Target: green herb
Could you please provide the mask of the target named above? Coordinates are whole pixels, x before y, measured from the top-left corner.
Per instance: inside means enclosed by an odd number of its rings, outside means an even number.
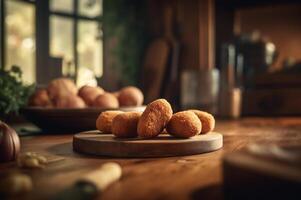
[[[25,86],[22,81],[22,72],[20,68],[16,66],[12,66],[10,70],[5,70],[1,68],[0,71],[0,114],[17,113],[19,109],[26,105],[30,96],[33,92],[35,87],[36,86],[32,85]]]

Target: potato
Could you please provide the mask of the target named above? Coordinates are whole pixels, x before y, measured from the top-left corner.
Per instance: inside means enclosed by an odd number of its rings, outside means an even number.
[[[37,90],[30,98],[29,101],[29,105],[32,106],[48,107],[52,107],[53,105],[49,97],[46,89],[39,89],[41,90]]]
[[[171,105],[164,99],[158,99],[148,104],[145,110],[139,120],[137,129],[139,137],[144,138],[150,138],[155,137],[161,133],[172,116],[173,111],[172,110]]]
[[[109,93],[105,93],[103,94],[102,94],[96,97],[96,98],[93,103],[93,106],[101,108],[117,108],[119,107],[119,103],[117,99],[113,94]]]
[[[124,113],[121,111],[104,111],[106,112],[102,112],[98,117],[96,121],[96,128],[104,133],[111,133],[112,131],[112,122],[114,118],[115,117],[119,114]]]
[[[198,117],[199,119],[202,123],[202,131],[201,133],[203,134],[213,131],[213,130],[215,126],[215,120],[213,116],[209,113],[203,111],[197,110],[189,110],[195,113]]]
[[[167,125],[166,129],[168,133],[174,136],[184,138],[188,138],[196,135],[201,133],[202,128],[202,124],[201,122],[194,112],[190,111],[184,111],[176,113],[171,117],[171,118]]]
[[[76,86],[72,80],[67,78],[59,78],[51,81],[48,86],[47,89],[48,94],[51,100],[53,100],[59,97],[73,95],[73,96],[77,95],[77,93],[78,91]]]
[[[118,99],[119,94],[120,92],[119,91],[116,91],[111,93],[112,94]]]
[[[79,97],[75,95],[71,95],[67,96],[60,96],[55,99],[54,103],[57,108],[82,108],[86,107],[85,102]]]
[[[86,85],[80,88],[78,92],[78,96],[80,96],[85,102],[88,106],[92,106],[94,101],[96,98],[96,97],[105,92],[101,87],[94,87]]]
[[[139,106],[143,104],[144,97],[143,94],[140,89],[137,88],[132,86],[127,86],[129,87],[125,87],[119,91],[118,95],[118,99],[120,106]]]
[[[135,137],[138,135],[137,132],[137,125],[140,117],[142,113],[140,112],[127,112],[119,114],[115,117],[114,118],[112,124],[112,133],[117,137],[124,138],[128,138]]]

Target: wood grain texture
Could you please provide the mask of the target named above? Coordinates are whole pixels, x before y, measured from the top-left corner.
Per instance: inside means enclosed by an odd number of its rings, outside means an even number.
[[[215,26],[214,9],[215,9],[213,0],[200,0],[198,3],[199,9],[199,13],[198,11],[199,17],[199,46],[200,52],[199,59],[200,67],[198,68],[205,69],[215,68],[214,58],[215,48],[215,34],[214,30]]]
[[[119,157],[136,157],[140,158],[149,157],[160,157],[177,156],[190,155],[204,153],[213,151],[217,150],[221,148],[223,143],[222,140],[222,134],[214,132],[206,134],[198,135],[194,137],[187,139],[182,139],[176,138],[166,134],[162,134],[155,138],[151,139],[141,139],[137,138],[127,139],[121,139],[115,138],[115,136],[111,134],[102,134],[98,131],[88,131],[77,134],[73,137],[73,149],[77,152],[94,155],[104,156]]]
[[[301,97],[301,89],[297,88],[272,88],[270,89],[248,89],[244,90],[243,95],[243,100],[242,111],[244,115],[256,115],[267,116],[300,115],[301,113],[300,101]]]
[[[170,52],[170,47],[168,41],[164,38],[158,37],[160,38],[155,39],[151,42],[146,50],[146,54],[144,58],[143,65],[143,73],[142,71],[140,82],[141,80],[141,87],[145,96],[145,103],[148,103],[160,97],[160,92],[162,85],[164,81],[164,73],[166,69],[168,61],[168,57]]]
[[[179,67],[182,69],[206,69],[215,67],[214,58],[215,60],[215,21],[214,23],[215,8],[214,1],[210,0],[187,0],[183,1],[177,0],[170,0],[166,1],[158,0],[149,1],[149,7],[150,23],[150,33],[155,36],[167,35],[164,32],[166,25],[165,14],[167,13],[166,8],[171,7],[174,13],[174,19],[176,22],[179,35],[178,39],[181,44],[181,52],[179,56]]]
[[[229,199],[234,200],[239,199],[300,199],[301,197],[300,191],[301,187],[301,146],[289,146],[288,148],[284,146],[272,145],[264,144],[266,145],[251,144],[246,149],[228,154],[223,158],[223,179],[224,183],[225,199]]]
[[[73,135],[68,134],[62,135],[43,135],[37,136],[21,137],[21,152],[32,151],[40,153],[55,161],[49,163],[46,168],[37,170],[18,169],[15,163],[10,163],[0,164],[0,169],[1,173],[6,173],[17,170],[29,174],[33,179],[35,190],[32,192],[22,196],[22,199],[46,199],[64,188],[72,185],[80,176],[97,168],[102,164],[109,161],[113,161],[119,163],[122,167],[123,171],[123,175],[120,181],[115,183],[106,189],[102,194],[101,199],[140,199],[184,199],[222,199],[221,187],[222,183],[222,158],[224,154],[237,151],[254,142],[261,143],[273,143],[287,145],[300,145],[301,141],[301,118],[248,118],[244,119],[231,121],[225,121],[217,120],[217,124],[216,131],[223,133],[224,145],[222,149],[214,152],[190,156],[169,157],[165,158],[129,159],[119,159],[107,157],[102,157],[88,156],[75,153],[72,149],[72,139]]]

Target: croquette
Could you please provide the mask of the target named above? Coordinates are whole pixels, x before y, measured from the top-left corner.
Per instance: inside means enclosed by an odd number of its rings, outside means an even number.
[[[101,108],[117,108],[119,107],[119,103],[117,99],[113,94],[109,93],[105,93],[103,94],[99,94],[101,95],[97,96],[93,103],[93,106]]]
[[[199,119],[202,123],[202,131],[201,133],[203,134],[213,131],[213,130],[215,127],[215,120],[213,116],[209,113],[203,111],[197,110],[189,110],[195,113],[198,117]]]
[[[170,119],[171,119],[173,112],[173,111],[170,104],[164,99],[158,99],[148,104],[139,121],[137,130],[138,132],[138,136],[142,138],[150,138],[155,137],[161,133]]]
[[[140,112],[126,112],[124,113],[119,114],[115,117],[114,118],[112,124],[112,133],[117,137],[122,138],[126,138],[137,137],[137,125],[142,113]]]
[[[125,87],[119,91],[118,95],[118,99],[120,106],[139,106],[143,104],[144,97],[143,94],[140,89],[137,88],[132,86],[127,86],[129,87]]]
[[[168,133],[176,137],[187,138],[192,137],[201,133],[202,127],[202,123],[194,112],[190,111],[184,111],[176,113],[171,117],[171,118],[167,125],[166,129]]]
[[[124,113],[121,111],[104,111],[106,112],[102,112],[98,117],[96,121],[96,128],[104,133],[111,133],[112,131],[112,122],[114,118],[115,117],[119,114]]]

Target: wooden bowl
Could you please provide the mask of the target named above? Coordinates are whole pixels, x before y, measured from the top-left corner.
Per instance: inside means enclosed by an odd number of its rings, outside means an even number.
[[[144,111],[145,106],[140,106],[136,107],[123,107],[115,109],[86,108],[71,109],[59,108],[52,108],[32,107],[28,107],[21,110],[21,114],[25,116],[25,118],[40,128],[45,132],[60,133],[60,132],[69,133],[73,133],[81,131],[94,130],[96,129],[95,124],[97,118],[100,113],[104,111],[110,110],[133,111]]]

